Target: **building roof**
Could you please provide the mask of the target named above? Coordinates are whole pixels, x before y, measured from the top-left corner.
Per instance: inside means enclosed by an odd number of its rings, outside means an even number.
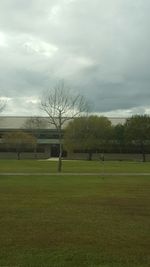
[[[124,124],[126,122],[127,118],[123,117],[108,117],[108,118],[111,122],[113,126],[114,124],[114,126],[118,124]]]
[[[0,129],[29,129],[33,128],[46,129],[55,129],[55,126],[49,123],[49,118],[47,117],[36,117],[18,116],[0,116]],[[112,122],[112,125],[120,124],[124,124],[126,120],[126,118],[120,117],[111,117],[107,118]],[[27,122],[27,121],[32,118],[33,119],[38,119],[39,121],[39,123],[38,127],[31,127]],[[64,126],[64,128],[67,124],[68,122],[67,120]],[[40,124],[41,121],[41,126]]]

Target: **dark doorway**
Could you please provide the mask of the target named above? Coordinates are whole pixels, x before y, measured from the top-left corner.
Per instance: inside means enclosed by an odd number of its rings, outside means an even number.
[[[51,157],[59,157],[59,144],[52,144],[51,147]]]

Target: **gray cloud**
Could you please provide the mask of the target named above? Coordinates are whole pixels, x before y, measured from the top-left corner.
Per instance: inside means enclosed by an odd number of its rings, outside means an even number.
[[[34,113],[39,112],[38,105],[38,99],[44,89],[48,88],[60,79],[64,79],[73,89],[83,94],[90,100],[93,111],[119,115],[134,114],[136,111],[140,113],[149,112],[150,86],[150,57],[149,53],[150,41],[150,36],[149,29],[150,19],[149,15],[150,3],[148,0],[100,0],[33,0],[29,1],[21,0],[1,0],[0,5],[0,84],[1,96],[11,98],[8,102],[8,107],[5,111],[6,114],[26,114],[31,112],[29,98],[32,99]],[[24,101],[23,105],[18,104],[22,101]]]

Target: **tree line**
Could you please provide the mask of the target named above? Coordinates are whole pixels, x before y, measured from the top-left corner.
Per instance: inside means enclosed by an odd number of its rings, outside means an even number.
[[[60,172],[62,168],[62,157],[63,149],[70,151],[74,151],[87,152],[91,161],[94,152],[99,152],[103,154],[105,152],[118,152],[122,153],[129,152],[138,152],[142,154],[143,161],[146,161],[146,153],[150,153],[150,117],[147,115],[137,115],[127,119],[124,125],[120,124],[113,126],[107,117],[89,116],[87,102],[84,97],[75,93],[70,91],[62,81],[55,86],[44,93],[41,102],[41,108],[47,115],[49,124],[54,126],[58,134],[59,147],[58,170]],[[37,144],[37,133],[40,126],[41,128],[41,121],[35,119],[28,121],[28,128],[32,128],[32,134],[25,131],[17,131],[17,134],[13,133],[8,133],[3,136],[3,142],[8,146],[14,147],[17,152],[18,158],[20,158],[20,154],[23,150],[23,147],[28,147],[28,143],[36,152]],[[1,110],[5,108],[5,103],[2,102],[0,106]]]
[[[150,152],[150,116],[146,115],[136,115],[128,118],[124,124],[118,124],[114,126],[108,118],[103,116],[97,116],[91,115],[89,116],[78,117],[69,121],[65,128],[62,130],[61,128],[61,154],[64,149],[69,152],[78,152],[83,153],[83,152],[88,154],[88,159],[92,161],[93,154],[98,152],[101,156],[101,160],[104,160],[104,153],[141,153],[143,162],[147,161],[146,160],[146,154]],[[27,120],[23,130],[19,130],[12,132],[5,133],[2,138],[2,142],[6,147],[9,151],[10,148],[14,150],[17,154],[18,159],[20,159],[20,155],[23,151],[28,150],[34,152],[36,158],[37,146],[38,145],[37,141],[39,133],[39,129],[45,127],[45,122],[40,118],[36,117],[32,117]],[[60,136],[58,132],[58,139]],[[30,134],[28,131],[30,128]]]
[[[114,126],[108,118],[101,116],[91,116],[76,118],[68,124],[65,130],[64,139],[64,145],[68,151],[75,151],[84,152],[88,153],[89,160],[92,160],[92,155],[97,152],[102,154],[103,156],[105,152],[126,153],[142,153],[142,160],[146,162],[146,153],[150,153],[150,116],[146,115],[136,115],[128,118],[124,124],[118,124]],[[104,160],[104,155],[101,159]]]

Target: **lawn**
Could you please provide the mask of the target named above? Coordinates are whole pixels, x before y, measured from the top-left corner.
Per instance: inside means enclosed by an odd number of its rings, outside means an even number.
[[[142,173],[146,172],[150,173],[150,162],[142,163],[144,162],[124,162],[112,161],[114,162],[109,161],[103,162],[99,161],[73,160],[67,161],[63,160],[63,166],[62,171],[66,173],[120,173]],[[12,172],[18,172],[43,173],[53,173],[57,172],[57,161],[39,160],[0,160],[0,173],[7,172],[7,173]]]
[[[150,225],[150,177],[135,176],[127,177],[119,176],[115,177],[85,176],[38,176],[0,176],[0,266],[47,267],[136,267],[148,267],[150,260],[150,237],[149,233]]]

